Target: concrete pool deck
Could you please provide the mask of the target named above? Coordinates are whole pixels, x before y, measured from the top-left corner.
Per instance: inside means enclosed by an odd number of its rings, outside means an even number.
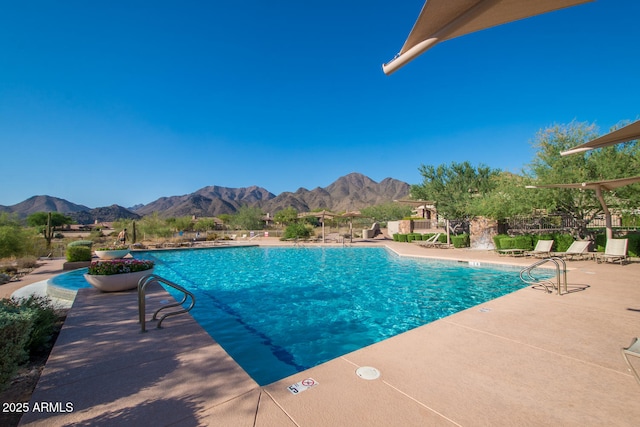
[[[327,426],[524,425],[637,425],[640,415],[640,387],[627,369],[619,350],[640,334],[640,261],[625,265],[598,264],[593,261],[568,261],[569,294],[558,296],[529,287],[348,354],[266,386],[258,386],[189,315],[167,319],[160,330],[152,328],[145,334],[138,332],[136,291],[105,295],[89,288],[79,292],[30,402],[31,411],[23,416],[20,425],[115,425]],[[413,244],[379,240],[361,244],[386,245],[401,255],[430,257],[503,264],[530,265],[531,259],[499,257],[493,252],[458,249],[425,249]],[[147,313],[170,297],[159,288],[148,294]],[[365,380],[355,374],[357,367],[372,366],[382,373],[379,379]],[[311,377],[318,385],[293,395],[287,387]],[[269,243],[265,239],[259,244],[282,244],[274,240]]]

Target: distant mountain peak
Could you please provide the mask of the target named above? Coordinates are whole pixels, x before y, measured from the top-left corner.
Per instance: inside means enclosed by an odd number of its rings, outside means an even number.
[[[115,205],[93,209],[50,196],[34,196],[16,205],[1,208],[2,211],[15,212],[23,216],[40,211],[55,211],[63,213],[74,213],[73,217],[80,223],[111,221],[120,218],[136,218],[156,212],[163,217],[195,216],[213,216],[235,212],[242,206],[257,207],[271,214],[291,206],[300,212],[321,208],[339,212],[358,209],[391,201],[405,197],[409,194],[409,184],[392,178],[386,178],[379,183],[360,173],[353,172],[339,178],[328,186],[323,188],[319,187],[310,190],[300,187],[294,192],[284,192],[277,196],[262,187],[254,186],[239,188],[222,187],[215,185],[207,186],[187,195],[162,197],[146,205],[136,205],[130,209]]]

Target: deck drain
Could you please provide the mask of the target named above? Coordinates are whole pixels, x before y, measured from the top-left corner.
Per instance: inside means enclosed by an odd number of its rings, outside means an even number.
[[[374,380],[380,377],[380,373],[376,368],[370,367],[361,367],[356,370],[356,374],[361,378],[367,380]]]

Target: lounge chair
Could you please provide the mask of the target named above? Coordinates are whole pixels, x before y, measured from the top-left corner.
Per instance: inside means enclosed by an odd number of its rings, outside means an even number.
[[[550,255],[560,257],[567,259],[581,259],[589,256],[588,249],[591,241],[574,241],[570,246],[565,252],[554,252]]]
[[[608,239],[605,248],[605,253],[596,255],[596,259],[597,263],[610,261],[613,262],[620,261],[621,266],[627,258],[628,239]]]
[[[438,245],[440,245],[439,238],[442,234],[443,233],[437,233],[430,237],[426,240],[418,241],[420,240],[414,240],[412,241],[419,245],[425,247],[434,247]]]
[[[640,385],[640,376],[629,360],[629,356],[634,356],[640,358],[640,340],[636,337],[632,342],[630,346],[626,348],[622,348],[622,354],[626,362],[629,367],[629,369],[634,375]]]
[[[533,256],[537,258],[540,257],[546,257],[550,256],[551,252],[552,246],[554,242],[553,240],[538,240],[535,247],[533,251],[526,251],[524,256]]]
[[[363,229],[363,238],[367,239],[370,238],[374,238],[377,236],[382,234],[379,224],[380,223],[374,222],[371,227],[370,229]]]

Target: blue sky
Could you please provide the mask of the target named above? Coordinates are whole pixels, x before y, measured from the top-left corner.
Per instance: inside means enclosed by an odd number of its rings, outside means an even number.
[[[310,2],[292,1],[58,1],[0,2],[0,142],[2,157],[0,172],[0,205],[11,205],[42,193],[92,207],[148,203],[164,196],[188,194],[210,184],[231,187],[261,186],[274,193],[327,186],[340,176],[359,171],[377,181],[389,177],[420,184],[419,165],[468,161],[518,173],[534,158],[531,143],[537,131],[555,123],[595,122],[603,133],[622,120],[639,119],[640,34],[637,28],[640,4],[637,0],[602,0],[515,22],[441,43],[389,77],[380,68],[400,50],[423,5],[423,0],[366,0]]]

